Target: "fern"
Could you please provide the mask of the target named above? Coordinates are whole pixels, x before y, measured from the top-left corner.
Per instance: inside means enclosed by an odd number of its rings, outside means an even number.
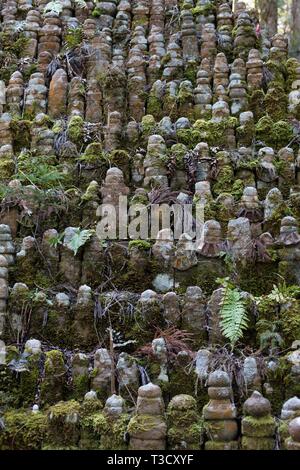
[[[69,249],[73,251],[74,255],[75,256],[76,256],[79,249],[81,247],[90,239],[94,232],[94,230],[90,230],[77,228],[74,233],[70,240],[67,241],[66,245]]]
[[[60,234],[59,234],[56,236],[51,237],[48,242],[50,246],[56,249],[58,246],[62,244],[62,240],[64,235],[64,233]]]
[[[222,333],[230,342],[232,349],[233,349],[238,340],[242,338],[244,330],[247,329],[249,322],[246,312],[245,304],[238,289],[228,286],[226,287],[221,307],[220,314],[221,320],[220,324]]]

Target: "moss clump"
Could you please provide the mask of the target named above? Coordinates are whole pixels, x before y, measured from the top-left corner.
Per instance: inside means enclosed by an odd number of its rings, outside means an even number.
[[[0,160],[0,180],[6,180],[10,179],[13,175],[15,171],[15,163],[12,157],[13,156],[2,156]]]
[[[80,437],[79,424],[79,420],[80,404],[74,400],[70,400],[65,402],[62,401],[49,408],[48,413],[48,433],[46,445],[49,448],[69,448],[77,445]]]
[[[87,418],[91,415],[101,411],[103,408],[103,403],[98,399],[84,399],[84,400],[81,405],[80,412],[81,419]]]
[[[99,198],[99,183],[98,185],[97,181],[91,181],[88,187],[85,192],[81,198],[82,201],[97,201]]]
[[[213,186],[213,191],[215,195],[219,195],[223,192],[231,193],[232,187],[234,180],[234,174],[232,166],[229,158],[226,152],[220,152],[217,154],[218,168],[219,168],[218,177],[216,182]]]
[[[131,418],[128,425],[128,429],[127,429],[130,435],[132,435],[136,436],[140,434],[145,433],[151,430],[157,426],[158,420],[161,420],[160,416],[156,416],[143,414],[144,415],[136,415]]]
[[[89,391],[89,378],[88,374],[83,374],[72,378],[74,379],[73,380],[73,387],[72,385],[73,391],[73,397],[77,400],[81,400],[83,399],[85,394]]]
[[[186,67],[185,66],[184,75],[185,79],[189,80],[195,87],[197,75],[197,65],[196,61],[189,61]]]
[[[141,127],[143,135],[148,135],[148,136],[155,133],[156,123],[155,118],[150,114],[143,116],[141,123]]]
[[[151,247],[151,243],[150,243],[145,240],[131,240],[128,245],[129,249],[136,248],[143,251],[148,251]]]
[[[242,421],[242,434],[246,434],[247,436],[260,437],[266,437],[270,436],[275,435],[276,427],[276,423],[274,418],[270,415],[258,418],[250,416],[244,417]]]
[[[271,142],[273,142],[273,146],[277,149],[283,148],[284,147],[288,145],[293,138],[293,127],[287,122],[282,120],[277,122],[273,125],[270,137]]]
[[[243,451],[244,450],[270,450],[268,451],[274,450],[275,446],[275,441],[273,438],[265,437],[253,437],[243,436],[241,442]]]
[[[287,345],[291,344],[294,341],[300,339],[300,301],[295,299],[291,299],[281,310],[281,314],[280,316],[282,324],[282,333]]]
[[[265,97],[265,102],[266,110],[269,116],[276,122],[285,119],[287,115],[287,109],[288,99],[285,91],[282,87],[278,86],[273,88],[269,88],[267,93]]]
[[[170,53],[166,53],[161,59],[161,65],[163,66],[167,65],[167,64],[171,59],[171,55]]]
[[[95,19],[96,18],[100,17],[102,13],[102,9],[97,7],[92,11],[92,15]]]
[[[276,87],[281,87],[285,90],[287,72],[285,64],[282,62],[270,60],[268,61],[267,61],[266,65],[268,69],[271,74],[271,80],[269,84],[268,83],[269,88]]]
[[[249,97],[249,110],[253,112],[254,119],[256,122],[260,119],[262,118],[265,113],[265,107],[264,103],[265,97],[263,90],[254,90]]]
[[[174,450],[178,449],[191,450],[195,450],[200,449],[201,436],[203,429],[201,425],[196,423],[192,425],[184,428],[177,427],[172,427],[168,428],[167,436],[168,448]]]
[[[107,159],[110,164],[110,166],[115,166],[121,169],[123,172],[125,179],[126,182],[129,183],[130,177],[130,169],[131,159],[129,154],[127,151],[120,149],[116,149],[111,152],[111,153],[107,155]]]
[[[119,418],[113,419],[108,416],[107,419],[107,427],[104,431],[101,436],[101,450],[127,450],[127,444],[125,438],[129,421],[131,416],[127,414],[122,414]]]
[[[196,16],[200,15],[203,16],[208,16],[213,15],[216,11],[216,6],[213,2],[209,2],[204,5],[198,5],[195,7],[191,9],[193,15]]]
[[[239,445],[238,441],[221,442],[215,441],[207,441],[205,444],[205,450],[215,451],[218,450],[222,451],[223,450],[238,450],[238,445]]]
[[[40,372],[39,373],[40,358],[40,354],[35,354],[28,357],[27,362],[28,371],[25,371],[20,374],[20,396],[23,406],[32,406],[34,403]]]
[[[256,139],[261,141],[265,144],[267,145],[270,141],[271,132],[273,127],[274,123],[271,117],[267,115],[264,115],[258,122],[255,127],[256,137]]]
[[[162,100],[158,98],[150,93],[147,102],[147,113],[148,115],[152,115],[155,119],[159,120],[162,116]]]
[[[239,126],[236,130],[236,135],[238,142],[239,145],[248,147],[251,146],[255,132],[255,126],[253,121],[248,121],[245,125]]]
[[[41,449],[42,444],[47,435],[47,416],[41,412],[35,413],[29,412],[22,410],[9,410],[4,415],[4,421],[5,427],[0,434],[0,450],[37,450]]]
[[[207,142],[211,146],[219,146],[222,148],[227,147],[226,134],[229,129],[235,129],[238,121],[235,117],[231,117],[224,119],[220,122],[200,120],[198,120],[194,123],[193,128],[194,131],[198,131],[199,135],[197,137],[201,139],[196,142],[197,143],[200,141]]]
[[[193,99],[193,89],[188,86],[181,86],[177,95],[177,102],[180,107],[186,103],[192,103]]]
[[[289,58],[286,63],[287,76],[286,85],[287,92],[290,92],[292,89],[292,85],[295,80],[297,80],[297,70],[299,67],[299,63],[297,59],[295,58]]]
[[[16,155],[24,148],[30,149],[31,141],[31,137],[30,133],[32,124],[31,121],[25,120],[21,120],[13,119],[10,123],[10,128],[12,132],[13,136],[13,149]]]
[[[84,119],[80,116],[73,116],[70,120],[68,126],[67,133],[68,131],[68,136],[73,143],[77,145],[82,145],[83,141],[84,123]]]
[[[80,438],[79,447],[86,450],[100,449],[100,441],[102,433],[107,432],[109,428],[106,417],[98,411],[92,414],[88,413],[81,421],[81,434]],[[94,400],[87,400],[89,401],[94,402]]]
[[[44,369],[45,376],[41,386],[41,400],[43,404],[52,404],[57,402],[63,398],[65,390],[65,375],[66,371],[63,356],[60,350],[53,350],[46,353],[46,357]]]

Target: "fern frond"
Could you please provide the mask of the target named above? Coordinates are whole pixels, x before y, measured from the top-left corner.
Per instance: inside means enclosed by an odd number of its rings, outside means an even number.
[[[75,257],[80,247],[82,246],[90,239],[94,232],[93,230],[89,230],[83,229],[85,230],[80,230],[80,228],[77,228],[72,237],[66,244],[67,247],[73,251]]]
[[[246,330],[248,326],[249,322],[246,311],[245,305],[240,293],[236,288],[227,287],[225,291],[221,307],[220,314],[221,320],[220,325],[222,333],[230,342],[233,349],[238,340],[242,338],[244,330]]]

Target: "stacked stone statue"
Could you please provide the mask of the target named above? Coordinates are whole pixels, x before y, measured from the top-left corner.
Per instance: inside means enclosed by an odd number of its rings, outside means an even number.
[[[237,450],[238,446],[237,436],[238,437],[237,411],[232,399],[232,390],[229,377],[227,373],[221,370],[217,370],[209,374],[208,381],[208,393],[210,400],[208,404],[203,407],[203,416],[206,434],[208,439],[205,444],[205,450]]]
[[[166,441],[166,432],[167,428],[164,416],[164,405],[160,388],[152,383],[150,383],[139,388],[138,393],[138,397],[136,410],[136,414],[131,419],[128,426],[128,430],[130,437],[130,443],[129,448],[132,450],[161,450],[165,449]]]
[[[254,391],[249,399],[247,399],[243,407],[244,416],[242,420],[242,448],[245,450],[274,450],[275,446],[275,438],[276,424],[275,420],[271,415],[271,406],[269,401],[261,395],[258,391]]]
[[[217,449],[299,449],[300,351],[300,233],[300,62],[289,54],[287,37],[282,34],[268,35],[256,11],[242,1],[210,0],[74,0],[2,0],[0,11],[0,303],[0,449]]]

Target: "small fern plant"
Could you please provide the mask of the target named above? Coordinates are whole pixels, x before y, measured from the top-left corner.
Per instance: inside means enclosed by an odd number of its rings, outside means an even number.
[[[79,248],[83,246],[90,239],[94,233],[94,230],[89,230],[85,229],[81,230],[80,228],[76,228],[73,235],[70,240],[66,243],[66,245],[69,249],[73,251],[75,257],[77,255]]]
[[[221,332],[229,341],[233,350],[236,344],[242,337],[249,324],[249,321],[246,310],[245,302],[241,295],[240,291],[235,287],[232,286],[229,282],[225,282],[225,290],[221,304],[220,315],[221,320],[220,322]]]

